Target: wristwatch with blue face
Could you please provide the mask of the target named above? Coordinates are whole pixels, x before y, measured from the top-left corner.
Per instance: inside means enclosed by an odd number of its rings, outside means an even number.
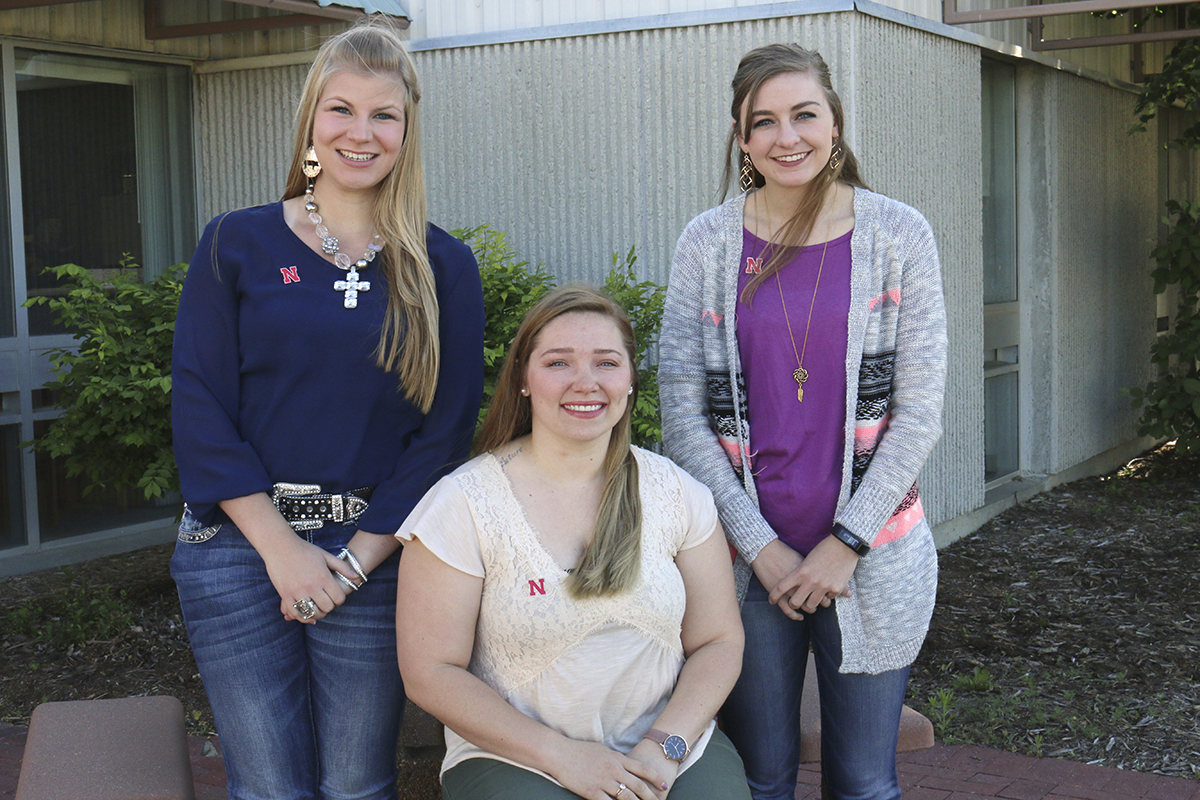
[[[656,729],[650,729],[643,738],[649,739],[661,745],[667,758],[680,762],[684,761],[691,750],[684,738],[675,734],[669,734]]]

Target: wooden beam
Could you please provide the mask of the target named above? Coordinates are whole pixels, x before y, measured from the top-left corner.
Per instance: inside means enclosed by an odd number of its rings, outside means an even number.
[[[1074,0],[1036,5],[972,11],[958,11],[958,0],[943,0],[943,21],[948,24],[959,24],[1033,18],[1134,8],[1180,4],[1194,2],[1194,0],[1158,0],[1149,3],[1145,0]]]
[[[86,0],[0,0],[0,10],[15,10],[27,8],[39,7],[79,2],[83,2]]]
[[[322,6],[303,0],[229,0],[232,2],[294,13],[300,13],[327,17],[331,19],[356,21],[364,16],[366,12],[360,9],[334,5]]]
[[[1071,38],[1067,39],[1035,41],[1032,49],[1036,51],[1044,51],[1128,44],[1138,44],[1147,42],[1170,41],[1192,38],[1200,38],[1200,29],[1181,29],[1175,30]]]
[[[250,18],[238,20],[229,20],[201,23],[165,26],[161,24],[160,0],[144,0],[144,35],[147,40],[157,40],[274,29],[312,25],[321,25],[331,23],[331,17],[308,14],[284,14]]]

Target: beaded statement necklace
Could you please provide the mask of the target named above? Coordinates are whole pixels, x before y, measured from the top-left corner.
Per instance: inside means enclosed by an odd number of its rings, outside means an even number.
[[[382,237],[378,234],[374,234],[363,256],[355,262],[351,262],[350,256],[340,251],[339,239],[330,235],[318,210],[313,194],[310,190],[305,196],[305,208],[318,236],[322,239],[322,251],[334,257],[334,263],[338,268],[347,272],[345,280],[336,280],[333,285],[334,290],[344,292],[344,307],[348,309],[356,308],[358,292],[371,290],[370,281],[361,281],[358,270],[365,270],[384,246]]]
[[[361,281],[358,270],[365,270],[384,246],[384,241],[378,233],[374,234],[363,256],[355,262],[351,262],[350,256],[340,251],[340,241],[335,237],[331,236],[321,217],[313,192],[316,178],[321,173],[321,166],[317,158],[315,147],[310,144],[302,159],[301,170],[308,180],[305,196],[305,208],[318,236],[322,241],[322,251],[333,257],[335,266],[347,272],[345,280],[336,280],[333,285],[333,290],[343,292],[344,307],[348,309],[357,308],[358,291],[370,291],[370,281]]]

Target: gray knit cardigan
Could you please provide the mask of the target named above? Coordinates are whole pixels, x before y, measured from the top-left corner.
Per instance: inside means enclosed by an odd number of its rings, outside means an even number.
[[[851,293],[845,371],[847,380],[843,474],[835,520],[873,547],[859,562],[850,581],[851,598],[839,598],[835,605],[842,635],[842,672],[875,674],[912,664],[924,640],[936,597],[937,551],[916,490],[916,479],[941,431],[941,414],[946,372],[946,320],[937,250],[929,224],[917,210],[879,194],[856,188],[854,198],[855,226],[851,240]],[[743,242],[744,194],[696,217],[681,234],[672,264],[661,335],[659,377],[665,453],[712,489],[727,537],[738,552],[735,567],[740,598],[752,574],[749,563],[776,535],[758,511],[743,380],[736,335],[737,288]]]

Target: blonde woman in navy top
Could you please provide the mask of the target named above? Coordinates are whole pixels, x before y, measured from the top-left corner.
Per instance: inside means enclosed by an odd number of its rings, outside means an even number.
[[[225,213],[208,224],[188,272],[176,327],[173,382],[175,452],[187,507],[172,564],[191,641],[224,747],[230,798],[395,798],[395,746],[404,699],[395,653],[395,608],[398,543],[391,535],[428,488],[468,452],[482,392],[482,297],[478,269],[469,248],[427,222],[419,143],[418,84],[412,62],[393,30],[368,23],[338,35],[323,44],[308,75],[299,107],[291,169],[282,202]]]
[[[934,606],[937,555],[916,487],[917,477],[938,435],[946,368],[946,323],[937,253],[929,225],[915,209],[866,189],[848,145],[843,110],[821,55],[793,44],[760,47],[744,56],[734,77],[727,182],[734,163],[740,166],[742,194],[692,220],[681,237],[674,257],[661,337],[660,383],[665,452],[712,490],[727,537],[734,547],[746,640],[742,673],[722,711],[724,728],[742,756],[755,800],[794,797],[800,746],[799,710],[809,648],[813,650],[821,699],[822,774],[826,796],[838,800],[899,800],[894,750],[909,668],[921,645]]]

